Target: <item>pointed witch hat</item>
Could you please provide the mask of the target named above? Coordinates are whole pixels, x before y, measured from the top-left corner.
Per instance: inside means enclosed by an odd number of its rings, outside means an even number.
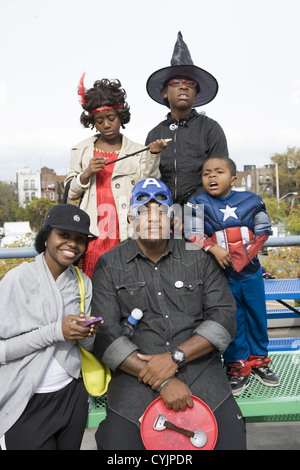
[[[195,101],[193,104],[194,107],[201,106],[208,103],[214,99],[218,91],[218,82],[210,73],[194,65],[188,48],[183,39],[181,32],[179,30],[171,61],[171,66],[160,69],[153,73],[147,80],[146,88],[149,95],[153,100],[161,104],[165,105],[164,96],[164,84],[173,78],[189,78],[195,80],[199,86]]]

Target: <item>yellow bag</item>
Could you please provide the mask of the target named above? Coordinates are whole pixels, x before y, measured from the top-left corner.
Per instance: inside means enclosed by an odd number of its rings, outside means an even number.
[[[86,389],[89,395],[97,397],[103,395],[107,390],[109,382],[111,378],[111,373],[109,367],[105,363],[101,362],[91,353],[78,345],[81,353],[82,359],[82,363],[81,367],[83,379]],[[75,267],[78,277],[79,288],[80,294],[80,311],[84,312],[85,287],[83,278],[79,269]]]

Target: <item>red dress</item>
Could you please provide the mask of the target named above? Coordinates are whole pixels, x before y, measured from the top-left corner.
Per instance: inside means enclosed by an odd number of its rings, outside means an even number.
[[[96,174],[97,205],[98,225],[100,236],[90,241],[83,261],[83,272],[86,273],[91,279],[96,262],[101,255],[114,247],[120,242],[118,216],[114,199],[111,187],[111,178],[115,163],[107,166],[100,172]],[[109,159],[107,161],[118,159],[117,158],[119,152],[106,153],[96,149],[94,151],[94,156],[101,156]]]

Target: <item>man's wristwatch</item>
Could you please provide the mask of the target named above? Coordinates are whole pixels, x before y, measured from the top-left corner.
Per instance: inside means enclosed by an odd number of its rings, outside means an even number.
[[[186,359],[185,354],[181,349],[177,348],[173,348],[170,352],[171,352],[171,356],[173,361],[178,365],[178,368],[180,368],[184,366],[186,364],[185,359]]]

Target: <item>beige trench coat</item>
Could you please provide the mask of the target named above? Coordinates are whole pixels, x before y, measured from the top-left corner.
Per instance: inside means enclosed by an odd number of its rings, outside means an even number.
[[[111,186],[116,206],[119,223],[120,241],[127,239],[132,233],[127,220],[127,216],[129,209],[129,204],[132,187],[139,181],[149,177],[160,178],[159,166],[160,160],[160,154],[151,154],[149,150],[135,156],[116,162],[112,175],[111,182]],[[65,185],[70,179],[71,181],[68,197],[69,200],[77,200],[82,198],[80,208],[88,213],[91,219],[90,232],[97,236],[100,236],[97,221],[97,205],[96,176],[92,177],[90,186],[86,189],[81,188],[77,183],[76,176],[87,168],[90,160],[94,154],[94,144],[100,135],[95,135],[74,146],[71,150],[71,159],[70,166],[65,181]],[[134,142],[122,135],[122,146],[120,151],[119,158],[144,148],[144,146]]]

